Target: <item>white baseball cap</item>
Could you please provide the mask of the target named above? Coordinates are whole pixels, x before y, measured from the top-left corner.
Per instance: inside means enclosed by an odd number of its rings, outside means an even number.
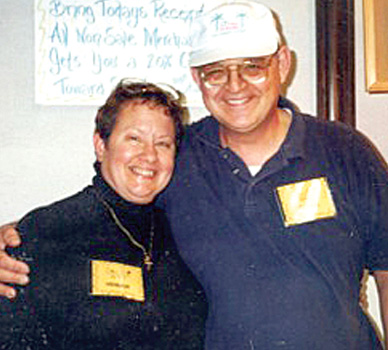
[[[248,57],[257,57],[269,55],[275,53],[278,48],[280,41],[280,37],[273,14],[269,8],[253,0],[243,0],[224,3],[203,14],[194,21],[191,30],[191,39],[190,66],[194,67],[203,65],[226,59]]]

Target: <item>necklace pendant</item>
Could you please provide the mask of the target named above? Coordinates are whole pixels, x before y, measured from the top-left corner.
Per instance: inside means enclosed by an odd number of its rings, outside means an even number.
[[[153,264],[151,257],[149,254],[146,254],[144,258],[144,264],[146,267],[147,268],[147,272],[150,272],[151,269]]]
[[[154,224],[153,213],[151,219],[150,238],[149,249],[147,252],[146,248],[135,239],[129,230],[126,229],[121,222],[114,211],[106,201],[101,198],[97,195],[98,198],[106,208],[110,214],[114,222],[118,227],[126,236],[132,244],[143,251],[144,256],[144,260],[143,262],[147,269],[147,272],[150,272],[153,264],[151,256],[154,234]]]

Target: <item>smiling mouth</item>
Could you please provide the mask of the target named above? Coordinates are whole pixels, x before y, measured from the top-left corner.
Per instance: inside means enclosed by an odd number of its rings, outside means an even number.
[[[247,103],[248,99],[249,98],[244,98],[246,99],[239,99],[227,100],[227,103],[230,105],[235,106],[239,106],[244,104]]]
[[[150,178],[154,177],[156,172],[152,170],[149,170],[141,168],[136,167],[132,167],[131,169],[133,173],[134,173],[141,176]]]

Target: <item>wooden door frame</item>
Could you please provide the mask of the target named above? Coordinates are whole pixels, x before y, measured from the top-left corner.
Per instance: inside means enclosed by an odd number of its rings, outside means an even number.
[[[316,43],[317,65],[317,113],[319,117],[328,120],[337,120],[355,127],[356,122],[355,107],[355,75],[354,70],[355,66],[354,45],[354,0],[316,0]]]

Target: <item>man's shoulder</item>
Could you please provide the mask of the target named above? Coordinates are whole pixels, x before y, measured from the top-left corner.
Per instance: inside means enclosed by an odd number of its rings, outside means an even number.
[[[305,124],[306,132],[310,137],[314,138],[318,137],[329,140],[338,139],[341,141],[346,141],[351,138],[355,138],[362,137],[362,135],[352,127],[348,125],[338,121],[331,121],[318,117],[307,114],[299,113],[295,113],[294,117],[297,121]]]
[[[213,128],[217,127],[218,124],[215,119],[211,116],[206,116],[202,118],[189,124],[186,129],[188,135],[189,134],[194,134],[202,132],[203,130],[207,130],[209,128]]]
[[[289,111],[292,115],[294,120],[294,126],[304,124],[301,128],[298,128],[298,130],[305,130],[308,136],[313,138],[318,137],[328,140],[332,138],[339,138],[340,140],[344,138],[358,136],[362,136],[355,129],[348,125],[339,121],[335,121],[327,120],[319,116],[314,116],[310,114],[300,111],[298,107],[291,101],[284,97],[280,97],[278,104],[279,108],[285,109]]]
[[[383,160],[378,150],[371,140],[364,134],[360,131],[351,126],[339,121],[328,121],[321,118],[301,113],[294,114],[294,116],[298,121],[305,124],[305,146],[309,149],[325,148],[336,154],[343,159],[368,158],[377,156],[381,160]]]

